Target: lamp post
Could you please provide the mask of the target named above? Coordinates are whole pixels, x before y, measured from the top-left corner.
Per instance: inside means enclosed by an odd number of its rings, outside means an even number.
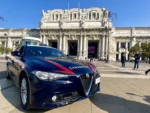
[[[4,52],[6,55],[7,44],[7,39],[6,41],[7,34],[6,33],[4,34],[5,38],[5,44],[6,46],[4,46]],[[6,49],[5,50],[5,48],[6,48]]]
[[[104,18],[107,18],[107,24],[106,29],[106,33],[108,37],[108,46],[106,52],[107,50],[106,54],[107,52],[107,61],[105,62],[109,63],[110,61],[110,47],[109,49],[110,43],[110,32],[109,32],[111,29],[109,25],[110,23],[111,22],[115,19],[113,18],[117,18],[117,14],[115,13],[111,13],[109,10],[108,13],[106,9],[104,12]]]
[[[0,24],[5,23],[9,23],[3,18],[5,17],[0,16]]]

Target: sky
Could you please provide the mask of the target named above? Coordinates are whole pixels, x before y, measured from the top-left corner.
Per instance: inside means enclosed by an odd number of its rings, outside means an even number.
[[[9,22],[7,23],[0,23],[0,28],[37,28],[39,27],[39,23],[42,17],[42,10],[47,11],[47,10],[58,9],[68,9],[68,1],[69,1],[70,7],[71,8],[77,8],[80,1],[80,8],[87,8],[94,7],[105,8],[109,9],[112,13],[117,13],[118,17],[118,18],[113,21],[113,26],[116,27],[150,27],[150,0],[5,0],[0,0],[0,16],[5,17],[3,18]]]

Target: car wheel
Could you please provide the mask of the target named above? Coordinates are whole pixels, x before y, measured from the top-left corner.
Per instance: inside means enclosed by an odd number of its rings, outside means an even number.
[[[7,77],[6,77],[9,81],[11,78],[11,77],[9,73],[9,69],[7,65],[7,70],[6,71]]]
[[[31,108],[30,105],[30,88],[28,79],[26,75],[25,75],[21,78],[20,85],[20,98],[23,109],[28,110]]]

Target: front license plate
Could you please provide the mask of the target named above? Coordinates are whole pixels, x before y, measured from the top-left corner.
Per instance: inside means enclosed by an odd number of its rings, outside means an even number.
[[[100,82],[100,77],[95,79],[95,84],[101,83]]]

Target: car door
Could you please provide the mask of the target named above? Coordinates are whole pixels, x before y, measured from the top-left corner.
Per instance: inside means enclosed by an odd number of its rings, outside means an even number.
[[[8,63],[7,69],[8,67],[7,71],[8,70],[10,75],[12,78],[13,80],[15,75],[14,70],[15,72],[14,61],[15,57],[9,57],[7,60],[7,65]]]
[[[20,59],[21,59],[21,56],[24,50],[24,46],[22,46],[19,51],[20,55],[16,57],[15,62],[13,64],[15,68],[14,67],[15,70],[14,71],[15,77],[14,75],[14,80],[16,84],[19,84],[19,76],[22,66],[23,63],[22,63]]]

